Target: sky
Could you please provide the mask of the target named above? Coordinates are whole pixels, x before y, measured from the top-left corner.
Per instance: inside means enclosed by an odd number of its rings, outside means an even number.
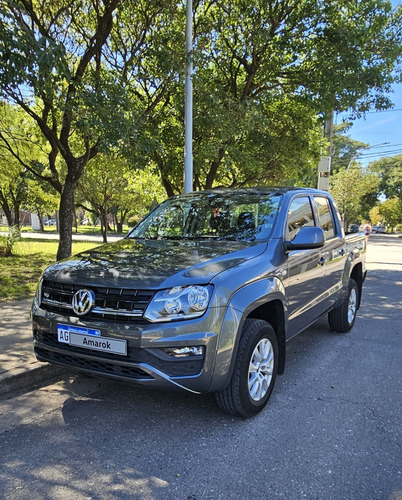
[[[363,151],[357,159],[365,166],[370,162],[377,160],[383,157],[394,156],[402,153],[402,83],[393,85],[393,93],[389,95],[395,106],[391,109],[383,111],[366,113],[366,116],[354,121],[352,127],[348,130],[347,134],[353,139],[370,145],[370,147]],[[338,124],[342,122],[342,114],[334,117],[334,122]],[[402,3],[400,0],[390,0],[394,8]]]
[[[354,121],[352,126],[347,133],[352,139],[369,144],[370,148],[362,151],[357,160],[366,166],[369,162],[377,160],[383,157],[394,156],[402,153],[402,84],[398,84],[394,86],[394,93],[390,94],[394,107],[388,110],[366,113],[365,117]],[[342,114],[334,117],[334,123],[338,124],[342,123]]]

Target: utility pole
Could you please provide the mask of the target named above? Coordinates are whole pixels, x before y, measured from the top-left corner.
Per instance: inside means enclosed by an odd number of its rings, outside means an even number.
[[[184,161],[184,192],[187,193],[193,191],[193,162],[192,139],[193,117],[193,88],[192,81],[193,65],[192,42],[192,0],[187,0],[186,7],[186,69],[185,92],[185,138]]]
[[[332,152],[333,119],[334,112],[332,111],[329,119],[325,120],[324,129],[324,135],[327,139],[329,143],[326,153],[326,155],[322,155],[318,167],[318,179],[317,188],[319,189],[329,191],[329,182],[331,166]]]

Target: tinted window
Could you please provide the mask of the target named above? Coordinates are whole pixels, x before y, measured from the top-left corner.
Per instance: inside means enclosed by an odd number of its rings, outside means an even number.
[[[327,240],[334,237],[335,235],[334,227],[331,210],[330,208],[328,199],[323,197],[314,197],[318,214],[320,227],[324,230],[325,236]]]
[[[271,233],[277,214],[279,203],[281,197],[268,194],[264,195],[244,192],[216,193],[196,193],[172,198],[161,204],[130,233],[128,237],[135,238],[158,239],[197,239],[208,238],[226,240],[243,240],[250,241],[268,239]]]
[[[310,201],[308,197],[300,197],[293,200],[290,206],[288,214],[288,239],[293,240],[297,233],[302,227],[307,226],[314,226],[314,219]]]

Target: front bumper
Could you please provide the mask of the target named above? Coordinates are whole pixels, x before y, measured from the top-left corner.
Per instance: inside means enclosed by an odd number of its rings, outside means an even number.
[[[139,385],[165,389],[170,388],[179,388],[198,393],[208,392],[213,378],[218,336],[221,326],[225,308],[210,308],[201,318],[158,324],[144,323],[126,324],[98,321],[86,321],[81,318],[60,315],[42,310],[34,300],[32,311],[34,352],[38,360],[52,363],[85,372],[128,382]],[[106,337],[127,340],[127,355],[125,356],[72,346],[58,341],[57,323],[61,323],[100,330],[102,337]],[[165,352],[163,348],[180,347],[186,346],[203,346],[203,356],[175,357]]]

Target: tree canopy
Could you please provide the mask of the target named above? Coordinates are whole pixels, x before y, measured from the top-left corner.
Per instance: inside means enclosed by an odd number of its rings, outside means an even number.
[[[332,111],[349,110],[357,114],[373,109],[383,109],[391,105],[387,96],[391,83],[399,78],[398,67],[402,52],[401,8],[393,11],[388,0],[343,1],[331,0],[197,0],[194,6],[194,183],[194,189],[226,185],[301,183],[311,186],[315,181],[315,171],[322,146],[321,119]],[[156,168],[168,195],[182,191],[182,166],[184,133],[183,98],[185,65],[184,42],[185,3],[164,0],[0,0],[0,98],[24,112],[35,128],[33,136],[47,162],[19,157],[17,145],[6,132],[0,138],[3,145],[24,168],[51,185],[60,195],[60,241],[57,259],[70,255],[75,191],[88,164],[100,153],[126,158],[133,169]]]

